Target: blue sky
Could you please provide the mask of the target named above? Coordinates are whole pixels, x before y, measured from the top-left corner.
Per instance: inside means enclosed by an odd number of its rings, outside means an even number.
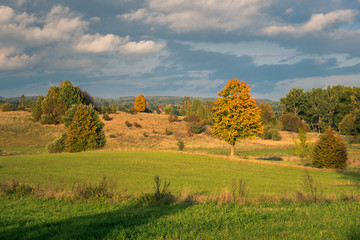
[[[61,1],[45,0],[2,0],[0,6],[0,96],[45,95],[49,87],[57,84],[62,80],[69,80],[94,96],[111,97],[144,95],[149,96],[184,96],[215,97],[228,81],[233,78],[244,79],[251,86],[252,97],[278,100],[292,88],[324,88],[330,85],[360,86],[360,0],[319,0],[315,1],[273,0],[128,0],[65,0]]]

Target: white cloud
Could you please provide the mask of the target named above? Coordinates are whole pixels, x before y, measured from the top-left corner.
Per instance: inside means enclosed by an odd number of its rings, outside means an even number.
[[[22,53],[18,50],[14,48],[3,48],[1,49],[0,50],[0,70],[13,70],[20,69],[26,67],[27,67],[32,64],[36,61],[36,57],[35,55],[31,56],[29,56],[26,54]]]
[[[80,52],[86,52],[97,53],[115,51],[119,50],[120,46],[124,44],[129,41],[130,37],[129,36],[123,37],[116,36],[112,34],[108,34],[104,36],[99,34],[92,35],[86,34],[81,39],[78,44],[74,45],[74,49]]]
[[[0,56],[1,70],[12,69],[24,69],[32,62],[36,59],[42,62],[49,72],[52,69],[71,69],[75,66],[79,68],[84,68],[89,67],[95,62],[81,60],[81,53],[91,53],[95,59],[98,53],[125,56],[133,55],[135,56],[157,52],[165,47],[166,43],[157,43],[153,41],[131,41],[129,36],[120,36],[113,34],[87,33],[91,22],[101,21],[99,17],[91,17],[88,21],[80,14],[67,7],[56,5],[45,15],[30,15],[26,12],[20,13],[7,6],[0,6],[0,47],[1,51]],[[25,52],[34,52],[30,56]]]
[[[288,15],[289,14],[293,13],[294,9],[293,8],[290,8],[286,9],[284,13]]]
[[[273,1],[271,0],[242,0],[238,1],[228,0],[224,0],[220,2],[213,0],[200,0],[196,1],[190,0],[149,0],[147,8],[141,8],[136,11],[118,16],[118,17],[128,21],[142,21],[149,24],[154,24],[163,26],[167,26],[176,31],[182,32],[199,30],[204,29],[219,29],[227,31],[230,31],[243,28],[263,18],[263,13],[261,13],[261,9],[271,5]]]
[[[155,42],[151,41],[141,41],[139,42],[129,42],[120,47],[120,51],[125,54],[147,54],[159,51],[160,50],[166,46],[166,44],[165,43],[161,43],[157,44]]]
[[[14,14],[14,10],[12,8],[5,6],[0,6],[0,23],[4,23],[9,22],[11,18],[12,18]]]
[[[336,24],[343,23],[353,23],[355,16],[359,13],[355,10],[351,9],[347,9],[343,10],[338,10],[325,14],[313,14],[308,22],[301,25],[275,25],[264,28],[260,30],[261,34],[272,36],[272,35],[285,34],[292,34],[299,35],[308,33],[313,32],[318,32],[323,30]]]

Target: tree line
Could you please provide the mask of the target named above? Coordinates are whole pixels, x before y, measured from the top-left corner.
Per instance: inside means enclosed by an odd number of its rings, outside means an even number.
[[[347,87],[339,85],[335,86],[330,86],[325,89],[317,88],[311,89],[307,91],[298,88],[294,88],[289,91],[284,98],[280,99],[284,114],[291,114],[300,117],[309,127],[313,131],[324,132],[329,127],[339,131],[344,134],[357,135],[360,133],[360,87]]]

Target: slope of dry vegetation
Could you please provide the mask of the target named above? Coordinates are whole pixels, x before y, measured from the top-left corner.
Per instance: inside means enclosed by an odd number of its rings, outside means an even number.
[[[42,125],[34,121],[30,113],[25,111],[13,111],[9,112],[0,112],[0,148],[9,148],[13,147],[20,148],[41,148],[46,146],[46,144],[63,133],[64,130],[63,125]]]
[[[204,132],[200,134],[192,134],[187,131],[187,122],[180,116],[175,122],[168,122],[168,115],[160,114],[144,113],[130,114],[122,112],[118,112],[115,114],[109,114],[111,121],[105,121],[101,115],[100,119],[105,123],[104,129],[107,140],[106,149],[111,150],[143,149],[146,150],[178,150],[177,141],[181,138],[185,143],[185,151],[215,154],[229,154],[230,150],[230,145],[219,139],[212,136],[209,125]],[[13,112],[0,112],[0,148],[44,148],[47,143],[60,136],[64,131],[64,125],[42,125],[33,121],[30,113],[23,111],[17,111]],[[298,161],[298,159],[292,152],[294,145],[293,138],[298,134],[287,132],[281,132],[282,141],[264,140],[257,137],[250,139],[239,140],[236,146],[236,153],[242,157],[250,158],[269,157],[277,156],[286,161]],[[349,165],[356,166],[360,166],[360,152],[358,146],[354,145],[349,148]],[[307,133],[311,138],[312,142],[318,141],[318,133]],[[126,126],[127,121],[131,126]]]

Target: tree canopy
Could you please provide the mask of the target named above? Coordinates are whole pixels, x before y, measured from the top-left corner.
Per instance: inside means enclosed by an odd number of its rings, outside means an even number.
[[[134,109],[139,112],[144,112],[146,109],[146,101],[145,97],[141,94],[135,99]]]
[[[237,140],[263,133],[263,127],[260,120],[261,118],[261,109],[256,106],[256,101],[252,98],[251,98],[249,85],[241,79],[241,83],[235,78],[228,81],[224,88],[218,94],[219,98],[215,101],[215,105],[213,109],[214,113],[214,119],[213,134],[219,137],[231,145],[231,156],[234,156],[234,147]]]

